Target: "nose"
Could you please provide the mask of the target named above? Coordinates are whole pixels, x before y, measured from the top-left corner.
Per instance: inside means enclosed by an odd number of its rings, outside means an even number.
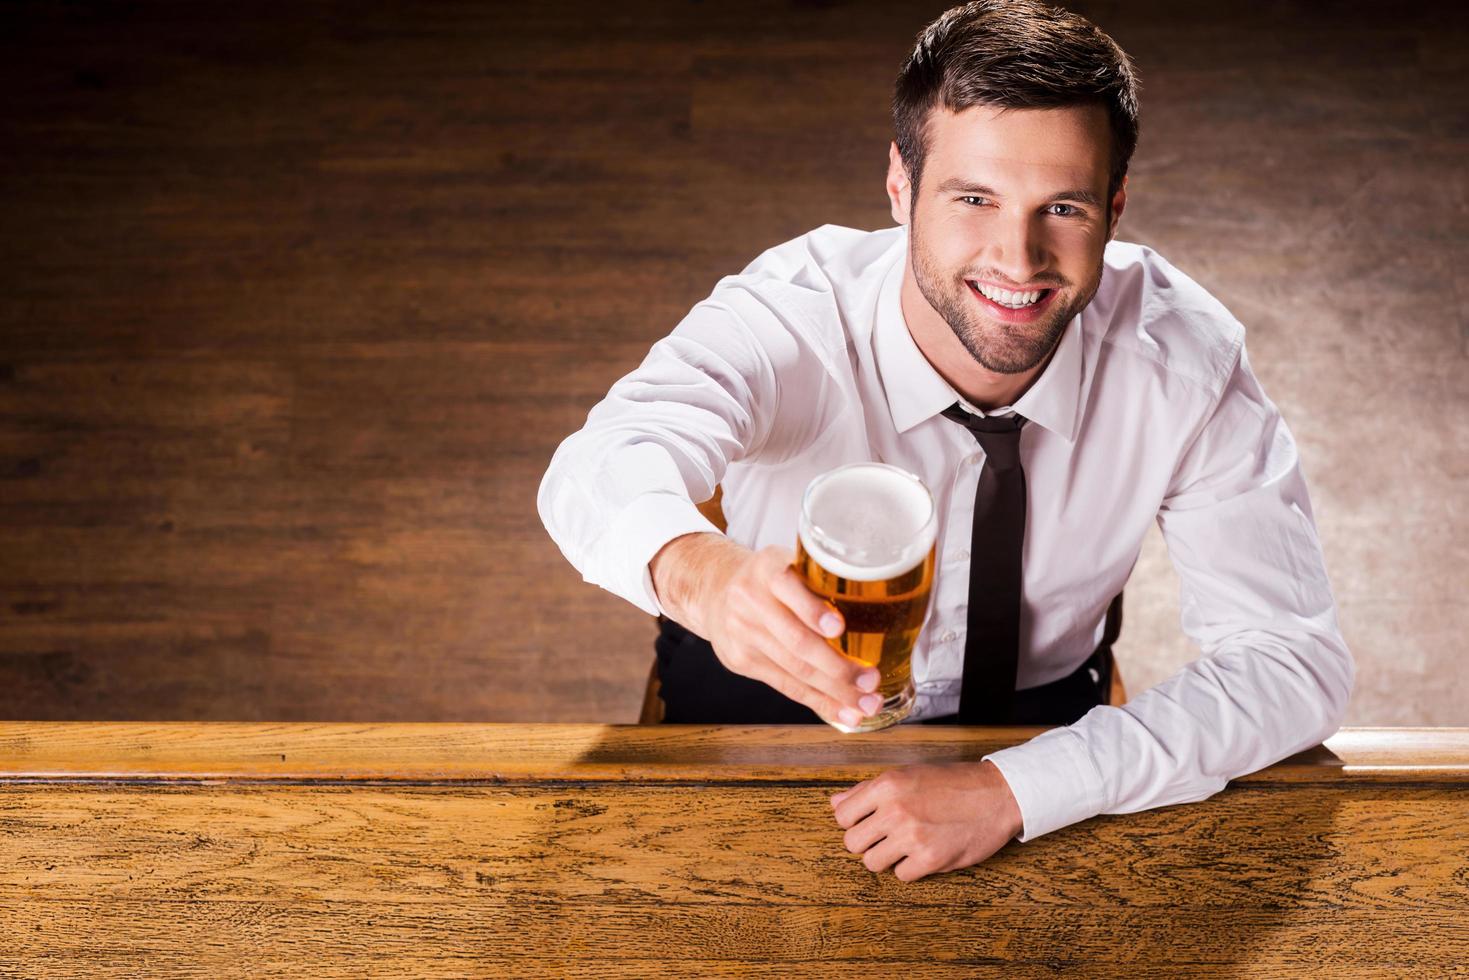
[[[1005,276],[1015,285],[1028,285],[1038,272],[1046,268],[1050,260],[1050,252],[1040,220],[1037,216],[1017,212],[1004,217],[998,224],[995,237],[991,240],[987,265],[1000,275]]]

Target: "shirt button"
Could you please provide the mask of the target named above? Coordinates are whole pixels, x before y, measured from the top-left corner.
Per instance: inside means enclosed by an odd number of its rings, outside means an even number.
[[[938,638],[939,642],[948,643],[954,641],[957,637],[956,632],[949,630],[951,631],[944,631]]]
[[[959,549],[956,553],[956,557],[961,560],[968,560],[970,557],[970,551],[967,549]]]

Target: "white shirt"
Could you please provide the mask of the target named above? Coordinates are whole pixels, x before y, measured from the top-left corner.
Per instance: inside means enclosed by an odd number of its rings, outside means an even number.
[[[1102,281],[1092,302],[1069,323],[1051,362],[1012,408],[1026,418],[1019,447],[1028,488],[1017,687],[1027,689],[1069,675],[1092,654],[1101,638],[1106,607],[1130,576],[1149,524],[1156,519],[1182,583],[1182,627],[1203,656],[1122,706],[1098,706],[1077,722],[987,756],[1005,775],[1025,820],[1022,842],[1084,818],[1206,798],[1237,777],[1322,741],[1341,725],[1355,671],[1341,636],[1294,440],[1247,364],[1243,328],[1217,300],[1147,247],[1113,241],[1106,246]],[[919,475],[935,495],[941,519],[933,600],[912,657],[917,699],[910,721],[957,713],[962,678],[973,502],[984,454],[969,431],[938,414],[961,398],[920,353],[907,328],[899,300],[907,243],[905,227],[866,232],[829,225],[765,252],[739,275],[727,277],[591,411],[585,427],[560,445],[539,488],[539,512],[554,541],[585,578],[653,614],[661,613],[647,564],[664,544],[683,533],[716,530],[694,507],[722,483],[729,537],[753,549],[775,544],[794,549],[801,494],[812,477],[850,461],[887,461]]]

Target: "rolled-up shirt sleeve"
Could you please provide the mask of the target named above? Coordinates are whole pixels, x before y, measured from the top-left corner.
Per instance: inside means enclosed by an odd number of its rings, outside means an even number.
[[[813,400],[820,397],[822,372],[812,350],[764,300],[737,284],[723,286],[692,310],[670,335],[658,341],[637,369],[620,379],[591,411],[584,427],[559,444],[540,486],[537,503],[542,522],[569,562],[589,581],[656,615],[662,613],[647,566],[664,544],[686,533],[719,530],[697,510],[696,503],[710,498],[730,463],[763,450],[780,418],[814,419]],[[781,386],[781,377],[794,374],[805,379],[803,384]],[[792,426],[781,426],[781,438],[789,442]]]
[[[1022,842],[1097,814],[1130,812],[1207,798],[1237,778],[1325,740],[1340,727],[1354,681],[1354,663],[1341,635],[1296,446],[1279,412],[1262,391],[1242,350],[1217,404],[1178,466],[1156,519],[1181,582],[1182,626],[1202,655],[1168,679],[1119,706],[1098,706],[1073,725],[1054,729],[1029,742],[988,756],[1007,778],[1024,818]]]

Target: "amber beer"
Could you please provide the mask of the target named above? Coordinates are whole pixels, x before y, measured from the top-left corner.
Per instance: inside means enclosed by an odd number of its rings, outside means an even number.
[[[933,580],[937,518],[932,496],[919,478],[897,467],[879,463],[859,463],[841,467],[815,478],[805,490],[799,524],[795,568],[811,591],[831,602],[845,618],[845,632],[827,641],[841,653],[881,672],[878,692],[884,699],[881,709],[855,727],[829,722],[843,732],[873,731],[898,723],[910,713],[915,698],[910,669],[912,650],[928,609]]]

